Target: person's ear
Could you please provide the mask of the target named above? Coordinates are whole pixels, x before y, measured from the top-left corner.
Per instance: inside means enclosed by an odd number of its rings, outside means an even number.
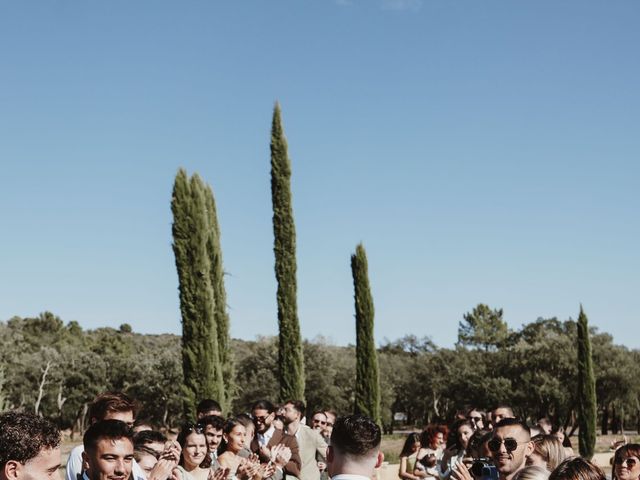
[[[377,456],[375,468],[379,468],[382,464],[384,460],[384,453],[381,451],[379,451]]]
[[[9,460],[5,465],[3,470],[4,476],[7,480],[15,480],[19,478],[22,465],[18,461],[14,460]]]
[[[532,454],[534,450],[534,446],[533,442],[530,441],[526,443],[524,454],[525,458],[527,458]]]
[[[89,470],[90,466],[89,465],[89,457],[87,452],[83,450],[82,455],[82,461],[83,469],[85,470]]]

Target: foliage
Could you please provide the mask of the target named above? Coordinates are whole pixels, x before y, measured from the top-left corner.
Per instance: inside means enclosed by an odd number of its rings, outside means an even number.
[[[438,348],[427,338],[419,339],[410,335],[382,344],[378,350],[382,420],[386,430],[391,429],[393,412],[406,412],[410,424],[421,426],[428,422],[450,422],[458,411],[473,405],[486,409],[503,402],[512,404],[519,415],[533,422],[542,415],[549,416],[555,425],[572,426],[578,406],[577,322],[552,318],[535,320],[512,332],[506,345],[494,352],[473,348]],[[86,407],[95,395],[103,390],[122,389],[142,403],[141,416],[159,425],[176,426],[183,421],[182,392],[181,338],[174,335],[144,335],[112,328],[83,330],[76,321],[65,323],[52,313],[46,312],[32,318],[15,317],[0,323],[0,369],[5,372],[0,394],[10,406],[34,412],[45,366],[50,365],[43,387],[38,411],[63,427],[83,431],[86,425]],[[590,334],[596,391],[601,421],[607,421],[608,428],[637,427],[640,386],[634,380],[640,373],[640,352],[615,345],[610,335],[590,328]],[[356,346],[336,346],[324,337],[304,342],[308,411],[330,408],[340,412],[350,412],[355,402]],[[278,338],[259,337],[254,341],[232,340],[230,346],[236,360],[235,382],[239,387],[230,412],[247,412],[253,401],[261,398],[278,399]]]
[[[304,357],[297,311],[296,250],[296,238],[293,214],[290,183],[291,173],[291,165],[288,153],[288,148],[282,125],[280,106],[276,103],[273,115],[271,137],[271,186],[273,210],[274,247],[275,261],[275,273],[278,285],[277,294],[279,337],[278,377],[280,386],[279,398],[284,401],[288,399],[304,400],[305,392]]]
[[[464,314],[463,319],[459,324],[458,335],[458,343],[463,346],[473,346],[484,349],[485,351],[494,350],[504,345],[508,337],[509,333],[506,322],[503,319],[503,309],[490,309],[486,304],[479,304],[474,308],[472,312]]]
[[[210,186],[206,185],[204,189],[205,202],[208,224],[207,252],[210,260],[210,275],[214,298],[214,317],[217,335],[219,356],[219,361],[221,366],[224,385],[224,395],[219,398],[224,412],[230,411],[231,403],[237,392],[234,380],[234,360],[230,346],[230,336],[229,332],[230,322],[227,310],[226,290],[224,282],[224,275],[220,230],[214,196]]]
[[[374,306],[368,276],[368,265],[366,252],[362,244],[356,246],[356,252],[351,257],[351,265],[354,287],[356,330],[356,385],[354,407],[355,413],[362,413],[373,419],[376,423],[381,424],[380,399],[380,385],[378,361],[374,336]]]
[[[184,398],[183,407],[186,416],[194,416],[196,401],[203,398],[224,399],[225,393],[218,346],[217,328],[214,315],[215,298],[211,280],[211,262],[207,249],[207,243],[210,237],[205,195],[203,182],[198,175],[193,175],[189,181],[185,171],[180,169],[175,180],[171,205],[174,220],[172,229],[173,237],[173,247],[179,282],[179,293],[183,335],[182,341],[183,391]]]
[[[589,336],[588,319],[581,306],[577,324],[577,340],[578,390],[578,412],[579,434],[579,451],[581,456],[590,460],[594,453],[596,437],[596,393],[594,371],[592,361],[592,350]]]

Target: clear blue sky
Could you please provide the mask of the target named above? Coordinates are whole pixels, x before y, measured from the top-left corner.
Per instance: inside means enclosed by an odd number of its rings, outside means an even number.
[[[454,344],[461,316],[480,302],[502,308],[513,329],[541,317],[576,318],[581,301],[593,325],[613,334],[615,342],[637,348],[639,274],[640,32],[640,2],[632,1],[283,0],[265,1],[0,1],[0,252],[0,320],[51,310],[66,321],[77,320],[85,329],[129,323],[140,333],[180,332],[177,280],[171,247],[170,189],[179,166],[198,173],[213,187],[219,210],[233,336],[248,339],[277,332],[269,173],[269,136],[273,101],[280,100],[293,166],[294,211],[297,222],[299,314],[304,337],[323,334],[339,345],[355,341],[350,255],[361,240],[368,251],[378,341],[407,334],[428,335],[441,347]]]

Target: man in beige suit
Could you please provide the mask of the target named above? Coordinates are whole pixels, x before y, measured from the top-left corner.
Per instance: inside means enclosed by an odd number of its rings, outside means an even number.
[[[300,475],[300,480],[320,480],[320,471],[318,465],[318,459],[324,463],[326,458],[327,444],[320,434],[306,425],[301,423],[305,410],[305,406],[300,400],[289,400],[284,405],[284,418],[285,430],[287,434],[295,436],[297,440],[302,463]]]

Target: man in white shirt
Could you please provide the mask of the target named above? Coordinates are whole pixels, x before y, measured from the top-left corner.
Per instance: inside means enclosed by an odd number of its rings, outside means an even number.
[[[381,431],[378,425],[365,415],[356,414],[338,418],[335,423],[332,432],[330,445],[327,451],[328,472],[332,480],[368,480],[374,477],[376,468],[380,467],[384,459],[384,454],[380,451]]]
[[[250,443],[250,450],[254,453],[258,454],[262,463],[270,462],[271,458],[271,448],[278,445],[282,445],[288,448],[291,452],[290,458],[284,467],[284,475],[300,478],[301,462],[298,443],[295,437],[286,434],[281,430],[276,429],[273,425],[273,421],[275,417],[275,406],[270,402],[266,400],[261,400],[254,403],[252,407],[252,417],[255,427],[256,432],[255,436]]]
[[[89,407],[89,416],[91,424],[104,420],[119,420],[127,424],[130,429],[133,425],[136,411],[135,403],[126,395],[120,392],[105,392],[98,395]],[[70,452],[66,467],[65,480],[82,480],[83,464],[82,453],[84,449],[83,445],[79,445]],[[139,466],[134,461],[133,468],[133,480],[145,480],[145,474]]]

